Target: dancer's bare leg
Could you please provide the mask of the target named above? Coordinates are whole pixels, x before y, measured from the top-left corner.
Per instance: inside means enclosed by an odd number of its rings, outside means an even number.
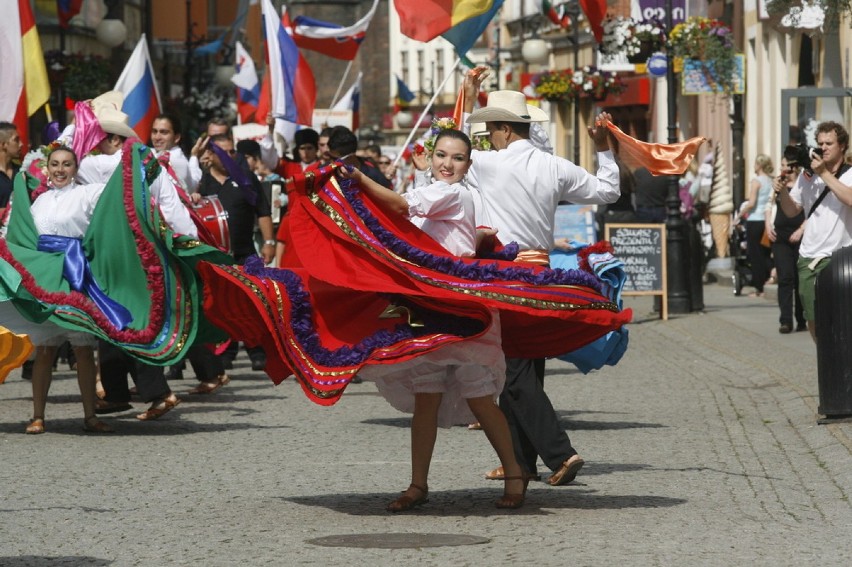
[[[80,389],[84,411],[84,418],[87,419],[95,417],[96,384],[97,373],[97,369],[94,358],[94,352],[93,347],[81,346],[73,347],[77,362],[77,373],[78,385]]]
[[[489,441],[496,452],[505,472],[504,490],[506,494],[519,494],[523,492],[524,481],[522,480],[523,472],[515,457],[511,436],[507,422],[503,413],[495,403],[492,396],[483,396],[466,400],[471,410],[481,425]]]
[[[428,475],[437,435],[437,427],[438,411],[442,397],[442,393],[416,393],[415,398],[415,407],[411,427],[411,434],[412,484],[428,488]]]
[[[32,375],[33,405],[34,406],[33,415],[33,419],[44,419],[46,403],[52,378],[53,365],[57,349],[57,347],[51,346],[38,346],[36,349],[36,354],[33,366]]]

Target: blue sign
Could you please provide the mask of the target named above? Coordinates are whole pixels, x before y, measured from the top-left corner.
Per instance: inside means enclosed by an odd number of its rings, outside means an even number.
[[[666,75],[668,66],[668,60],[665,54],[661,53],[655,53],[647,60],[646,67],[648,74],[655,77],[662,77]]]

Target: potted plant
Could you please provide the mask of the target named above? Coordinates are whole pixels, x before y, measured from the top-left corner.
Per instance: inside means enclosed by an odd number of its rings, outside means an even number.
[[[51,50],[44,53],[49,80],[53,89],[64,88],[65,95],[74,101],[89,100],[110,89],[113,83],[109,61],[101,56],[81,53],[68,53],[57,50]]]
[[[625,88],[623,80],[615,73],[600,70],[593,66],[586,66],[573,73],[573,82],[578,85],[581,93],[595,100],[603,100],[610,94],[620,94]]]
[[[569,69],[564,70],[546,71],[537,75],[533,80],[536,92],[540,97],[552,102],[571,101],[580,91],[579,86],[572,80],[573,72]]]
[[[660,49],[664,43],[666,38],[665,30],[661,24],[655,20],[639,21],[619,16],[606,18],[602,24],[603,30],[602,42],[599,47],[601,53],[608,55],[625,54],[630,62],[644,62],[656,50]]]
[[[707,82],[715,92],[732,93],[735,83],[735,73],[737,65],[731,30],[718,20],[697,16],[693,16],[675,26],[669,35],[669,50],[674,57],[693,61],[701,70]]]

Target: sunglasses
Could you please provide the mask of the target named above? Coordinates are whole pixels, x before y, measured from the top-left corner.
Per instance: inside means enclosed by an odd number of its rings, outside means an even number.
[[[386,160],[380,160],[378,163],[381,165],[390,165],[391,163],[390,161]]]

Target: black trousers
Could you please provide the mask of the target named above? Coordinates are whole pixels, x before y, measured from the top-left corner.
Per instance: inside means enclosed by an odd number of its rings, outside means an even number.
[[[558,470],[564,461],[578,453],[573,447],[567,434],[561,427],[552,404],[543,387],[545,359],[519,359],[507,358],[507,379],[499,400],[499,404],[508,421],[516,457],[522,468],[529,473],[535,473],[538,455],[551,470]]]
[[[799,297],[798,272],[797,266],[799,245],[778,239],[774,242],[772,248],[778,280],[778,303],[780,311],[779,323],[793,326],[794,318],[797,325],[806,325],[802,303]]]
[[[118,347],[104,341],[98,341],[101,381],[106,393],[105,399],[110,402],[126,403],[130,401],[130,393],[127,377],[131,376],[136,385],[138,394],[145,404],[166,397],[172,393],[165,378],[163,367],[146,364],[128,355]]]
[[[752,277],[752,286],[761,294],[764,290],[764,285],[770,275],[771,265],[770,250],[760,244],[765,228],[765,224],[763,220],[758,221],[746,221],[747,256],[751,267]]]
[[[192,367],[197,379],[202,382],[210,383],[214,383],[218,381],[219,376],[223,375],[225,371],[221,358],[204,345],[196,344],[189,348],[187,352],[187,357]]]

